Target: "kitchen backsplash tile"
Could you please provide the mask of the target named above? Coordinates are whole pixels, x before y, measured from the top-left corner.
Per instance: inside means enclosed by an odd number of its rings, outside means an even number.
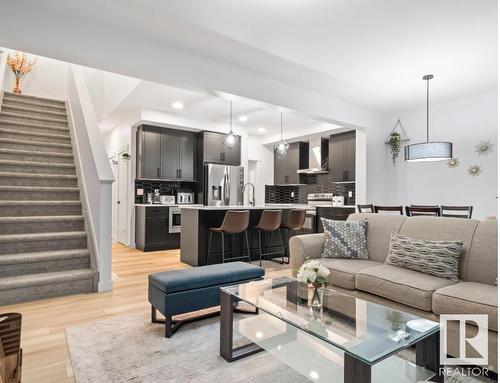
[[[159,189],[161,195],[175,195],[179,192],[195,192],[194,186],[190,183],[174,182],[170,181],[152,180],[147,180],[135,179],[135,203],[143,203],[146,198],[146,194],[150,192],[153,193],[155,189]],[[137,190],[142,188],[144,192],[144,196],[137,195]]]
[[[296,203],[307,204],[307,195],[313,193],[332,193],[335,195],[339,195],[344,196],[345,205],[355,205],[355,183],[341,183],[330,181],[328,174],[311,174],[304,177],[305,184],[297,185],[266,185],[265,192],[265,203]],[[293,191],[293,197],[290,196]]]

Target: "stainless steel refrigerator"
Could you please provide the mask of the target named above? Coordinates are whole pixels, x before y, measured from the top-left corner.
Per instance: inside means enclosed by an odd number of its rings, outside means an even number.
[[[242,193],[244,182],[244,167],[240,166],[233,166],[214,164],[205,164],[204,185],[204,201],[205,205],[215,206],[236,205],[243,205],[243,197]]]

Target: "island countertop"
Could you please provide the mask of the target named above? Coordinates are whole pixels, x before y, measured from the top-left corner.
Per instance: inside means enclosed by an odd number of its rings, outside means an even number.
[[[254,210],[277,209],[311,209],[311,207],[305,204],[267,204],[265,205],[259,205],[255,206],[251,205],[236,205],[214,206],[191,205],[179,206],[183,209],[196,210]]]

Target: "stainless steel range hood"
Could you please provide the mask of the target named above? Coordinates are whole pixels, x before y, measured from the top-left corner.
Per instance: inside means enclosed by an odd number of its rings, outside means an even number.
[[[301,169],[297,170],[297,174],[323,174],[328,173],[328,145],[329,143],[327,138],[320,137],[309,140],[309,167],[306,169]]]

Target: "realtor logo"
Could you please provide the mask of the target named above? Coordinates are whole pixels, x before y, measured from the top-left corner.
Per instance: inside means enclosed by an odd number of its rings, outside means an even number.
[[[440,318],[441,325],[440,340],[441,345],[440,350],[440,363],[443,365],[470,365],[481,366],[488,365],[488,315],[441,315]],[[448,348],[452,345],[448,342],[458,342],[458,347],[459,353],[458,357],[453,357],[449,356]],[[466,331],[466,323],[476,325],[475,330],[471,333]],[[456,334],[457,330],[459,335],[457,340],[456,336],[448,337],[448,333],[451,331]],[[453,349],[457,348],[455,343]]]

